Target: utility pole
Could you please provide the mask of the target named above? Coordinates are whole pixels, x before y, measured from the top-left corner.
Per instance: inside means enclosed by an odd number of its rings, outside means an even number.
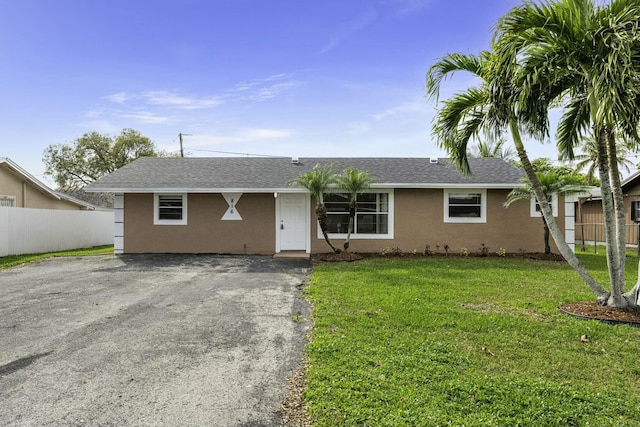
[[[181,157],[184,157],[183,142],[183,136],[190,136],[193,134],[187,134],[179,133],[180,147],[180,153]]]

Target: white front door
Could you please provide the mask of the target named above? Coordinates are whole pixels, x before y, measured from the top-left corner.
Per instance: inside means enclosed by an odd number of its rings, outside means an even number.
[[[281,194],[278,197],[280,205],[279,216],[279,221],[277,225],[277,231],[280,237],[280,250],[306,250],[307,235],[309,232],[307,229],[307,219],[308,215],[307,206],[309,202],[305,194]]]

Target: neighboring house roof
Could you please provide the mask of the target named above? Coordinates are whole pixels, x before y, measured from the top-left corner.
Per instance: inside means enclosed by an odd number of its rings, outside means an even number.
[[[634,187],[640,184],[640,169],[622,181],[621,186],[623,193],[625,193]],[[599,187],[592,190],[587,198],[594,199],[601,199],[601,191]]]
[[[627,191],[632,187],[637,186],[640,182],[640,170],[634,173],[625,179],[622,183],[622,188],[623,192]]]
[[[0,157],[0,165],[5,165],[16,174],[22,177],[22,179],[31,183],[35,187],[55,200],[65,200],[69,202],[86,208],[91,210],[96,209],[94,205],[88,203],[72,197],[56,191],[47,186],[10,159],[5,157]]]
[[[312,170],[317,165],[332,165],[338,173],[346,168],[356,168],[362,171],[369,171],[378,182],[372,188],[449,188],[453,187],[490,188],[511,188],[520,185],[519,178],[524,174],[519,169],[498,158],[469,158],[472,175],[465,178],[447,159],[411,158],[300,158],[296,161],[288,158],[234,157],[200,158],[176,158],[142,157],[85,187],[88,192],[149,192],[154,191],[193,192],[244,191],[264,192],[277,191],[297,191],[287,184],[301,174]]]
[[[72,196],[66,193],[56,191],[56,193],[60,198],[68,201],[75,204],[86,207],[87,209],[91,210],[112,211],[113,209],[107,207],[99,206],[93,204]]]

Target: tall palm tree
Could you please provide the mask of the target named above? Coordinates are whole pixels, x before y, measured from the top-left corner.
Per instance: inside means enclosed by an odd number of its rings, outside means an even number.
[[[447,55],[430,67],[426,79],[428,96],[437,99],[442,81],[453,73],[467,71],[480,78],[481,82],[478,87],[472,87],[455,95],[443,102],[434,123],[433,130],[437,136],[439,145],[447,150],[453,161],[462,173],[470,174],[467,147],[470,139],[482,131],[497,138],[509,129],[523,169],[530,183],[553,238],[561,254],[590,287],[596,295],[599,302],[608,299],[608,294],[587,271],[566,241],[562,232],[554,218],[553,213],[524,146],[521,134],[521,127],[533,136],[542,139],[546,134],[543,126],[535,126],[526,121],[521,124],[519,115],[529,110],[520,112],[521,85],[516,84],[520,74],[518,59],[514,52],[503,52],[500,56],[494,51],[482,51],[478,56],[455,53]],[[537,109],[538,105],[530,105],[528,109]]]
[[[357,207],[357,196],[361,194],[367,189],[376,181],[368,171],[360,171],[356,168],[348,168],[344,170],[343,174],[337,177],[337,184],[338,188],[347,192],[349,196],[350,204],[348,230],[347,237],[344,243],[344,252],[348,251],[350,241],[350,237],[353,231],[354,223]]]
[[[590,129],[595,138],[605,221],[605,231],[611,291],[605,298],[598,296],[599,303],[621,308],[636,304],[633,297],[640,282],[630,292],[624,293],[624,279],[626,251],[624,204],[619,170],[618,145],[620,135],[634,141],[640,139],[637,131],[640,114],[640,3],[636,0],[615,0],[598,7],[593,0],[558,0],[539,3],[527,2],[511,10],[498,24],[496,36],[497,52],[507,58],[517,58],[522,69],[518,83],[522,93],[519,102],[524,120],[541,128],[548,127],[548,109],[561,103],[565,110],[558,127],[557,144],[563,158],[574,159],[574,149]]]
[[[325,194],[329,191],[329,188],[337,182],[337,175],[331,165],[316,165],[312,171],[301,174],[289,183],[289,185],[297,185],[303,187],[313,195],[316,201],[316,205],[315,212],[322,232],[325,240],[330,247],[335,253],[339,253],[340,249],[336,248],[332,243],[328,235],[327,212],[324,201]]]
[[[574,195],[586,192],[589,187],[581,183],[580,177],[569,175],[561,175],[555,170],[550,170],[545,172],[536,172],[537,178],[541,185],[547,200],[551,201],[553,197]],[[519,201],[529,201],[535,197],[531,184],[527,178],[523,177],[521,186],[513,189],[508,195],[506,200],[503,206],[508,207],[512,204]],[[545,254],[551,253],[551,249],[549,241],[549,237],[550,231],[546,219],[542,215],[542,219],[544,226],[544,250]]]

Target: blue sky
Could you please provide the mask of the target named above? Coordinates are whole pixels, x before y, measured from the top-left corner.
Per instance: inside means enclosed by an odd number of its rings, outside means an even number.
[[[0,83],[3,97],[0,105],[1,157],[8,157],[39,178],[43,178],[42,152],[48,145],[73,141],[86,132],[96,131],[116,136],[123,128],[132,128],[151,138],[160,149],[179,150],[178,133],[184,133],[185,151],[192,156],[217,156],[224,152],[288,156],[442,156],[429,131],[436,106],[424,97],[424,75],[431,64],[447,52],[477,53],[489,46],[492,25],[520,0],[335,0],[313,1],[291,0],[24,0],[3,2],[0,18]],[[534,142],[529,144],[530,157],[556,157],[553,145]],[[443,97],[471,84],[470,76],[461,75],[444,85]]]

